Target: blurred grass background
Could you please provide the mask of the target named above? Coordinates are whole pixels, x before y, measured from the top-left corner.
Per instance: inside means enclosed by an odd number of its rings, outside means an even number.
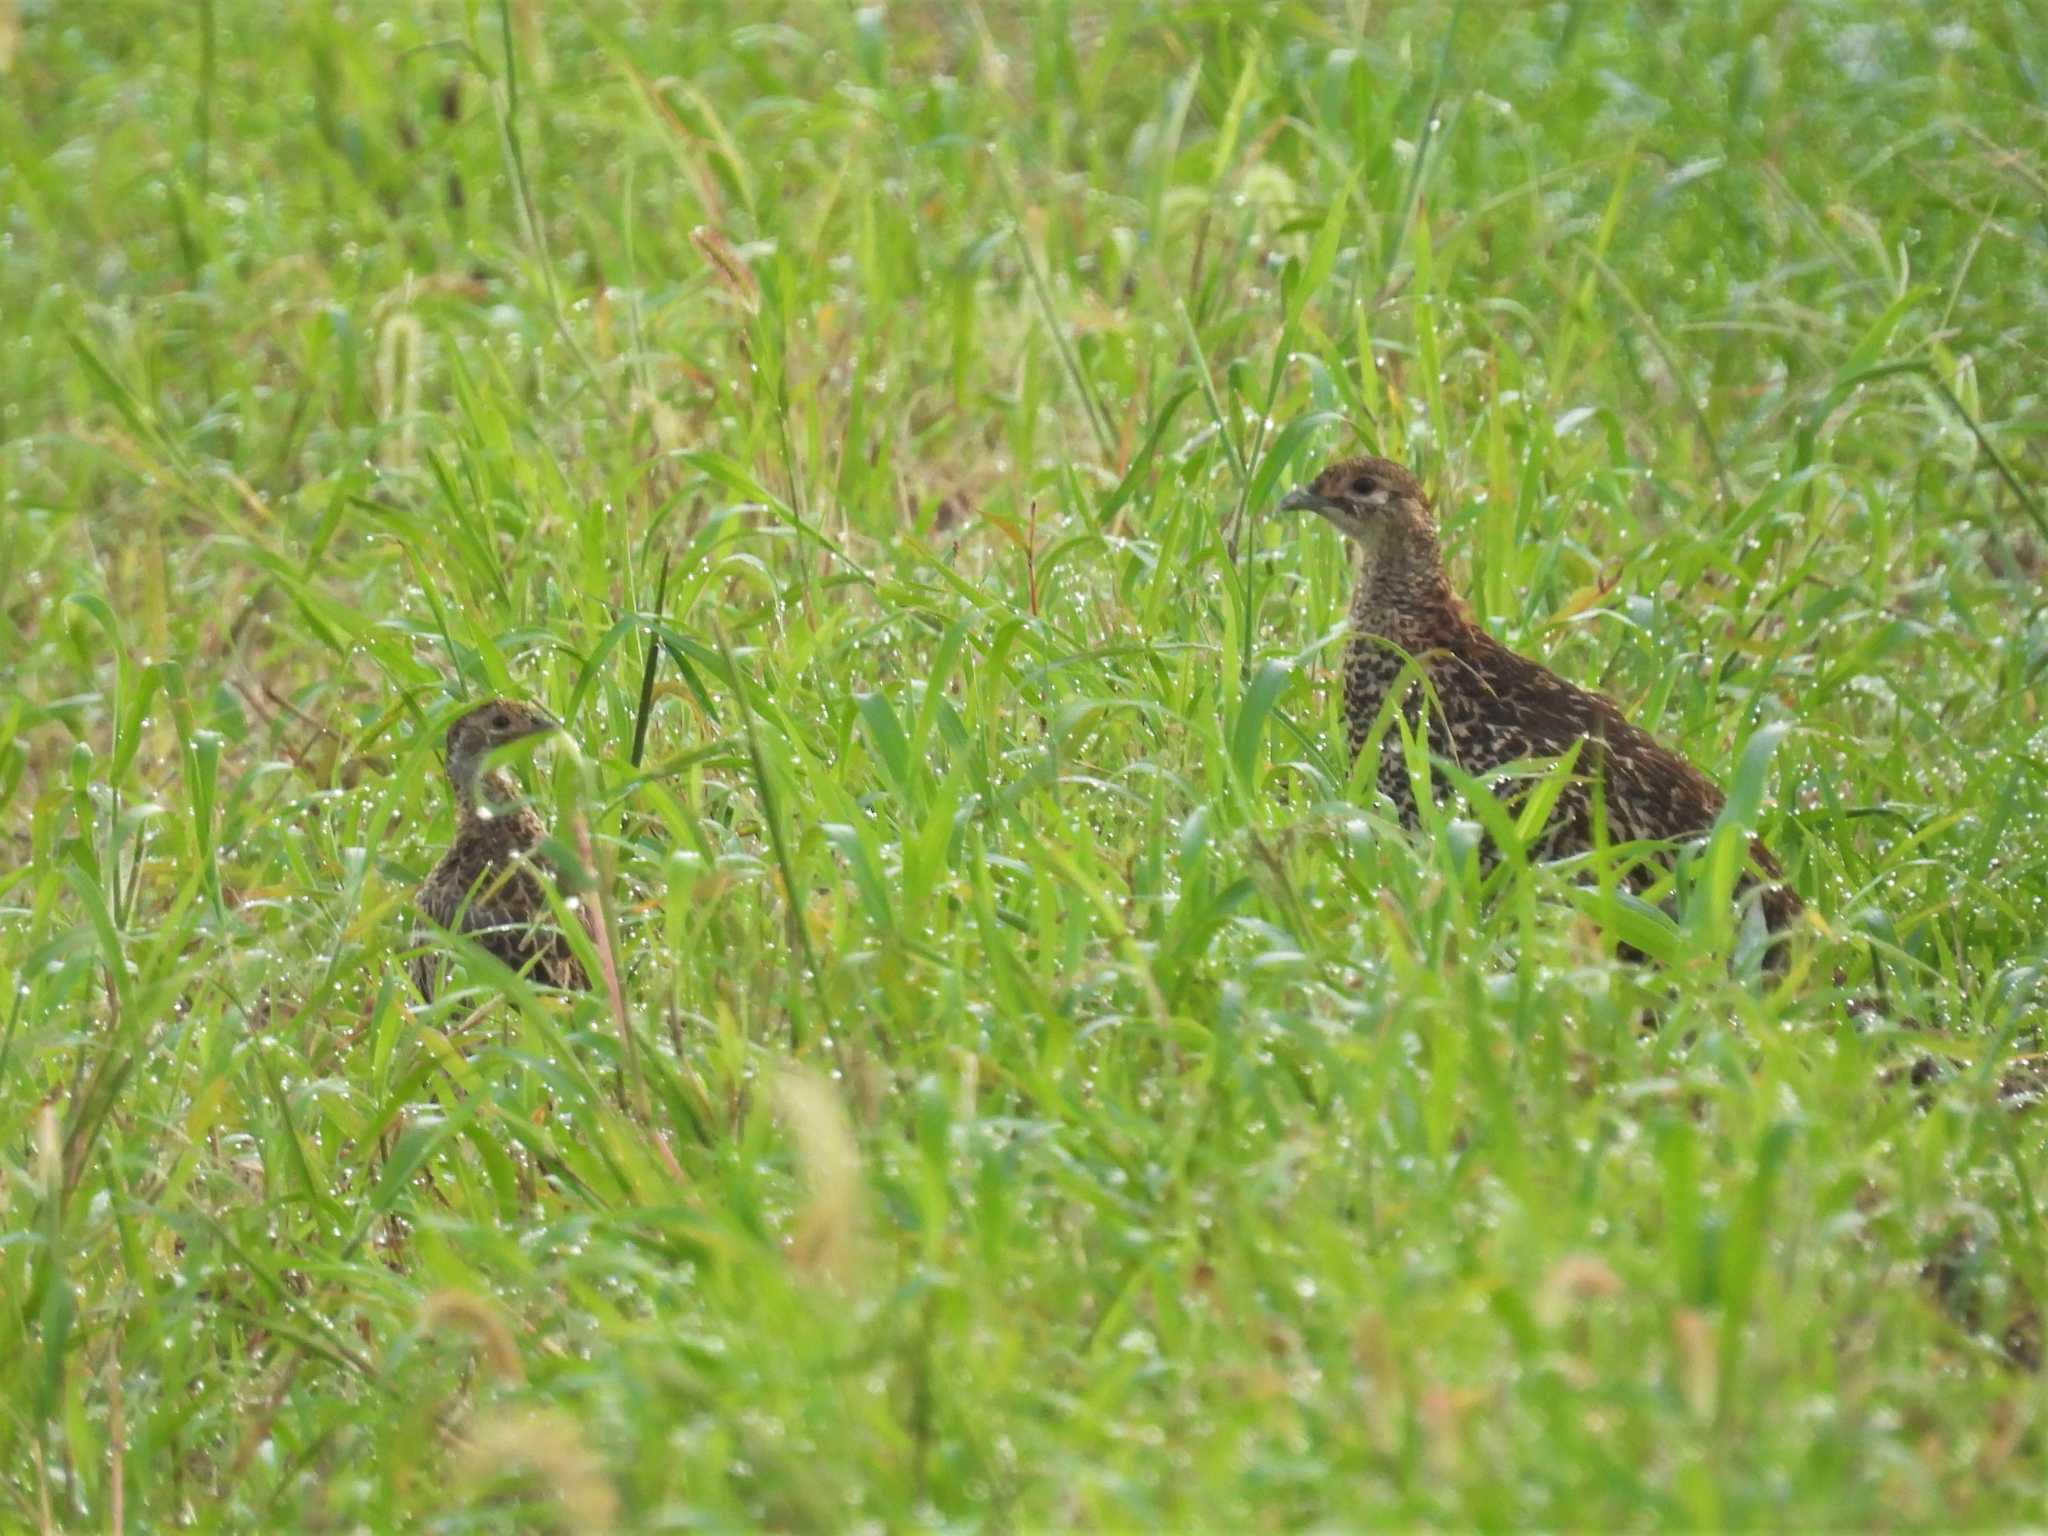
[[[2035,4],[922,5],[4,0],[0,33],[0,1524],[41,1529],[1279,1528],[1303,1525],[1959,1527],[2039,1518],[2042,1130],[1995,1098],[2040,1023],[2048,851],[2041,723],[2048,20]],[[1616,966],[1610,898],[1514,860],[1481,882],[1447,837],[1403,838],[1348,769],[1333,687],[1348,575],[1335,534],[1272,513],[1279,491],[1329,455],[1368,447],[1412,463],[1438,493],[1457,581],[1493,632],[1613,696],[1743,798],[1819,918],[1780,988],[1730,973],[1727,925],[1706,912],[1664,934],[1664,967]],[[582,816],[624,965],[624,1013],[478,976],[424,1007],[405,983],[410,894],[450,829],[435,749],[459,699],[531,696],[571,724],[531,777],[566,856]],[[1934,1036],[1959,1068],[1918,1094],[1897,1080]]]

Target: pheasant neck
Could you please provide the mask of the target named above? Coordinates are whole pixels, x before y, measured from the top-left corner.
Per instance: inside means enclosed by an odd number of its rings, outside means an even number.
[[[458,804],[464,820],[488,820],[506,816],[519,806],[521,797],[517,783],[510,774],[501,769],[492,769],[456,779],[454,785]]]
[[[1443,568],[1440,549],[1433,535],[1425,529],[1389,525],[1377,540],[1359,543],[1359,568],[1352,615],[1356,627],[1399,641],[1433,638],[1458,609]]]

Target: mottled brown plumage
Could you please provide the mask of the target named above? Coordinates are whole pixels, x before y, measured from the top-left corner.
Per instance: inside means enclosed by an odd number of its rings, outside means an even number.
[[[586,990],[589,981],[570,946],[556,925],[541,880],[545,869],[537,851],[546,831],[507,772],[488,765],[489,755],[499,747],[561,727],[545,711],[499,698],[468,711],[450,726],[446,739],[446,772],[456,802],[457,824],[454,840],[420,890],[417,906],[434,927],[421,925],[414,937],[421,950],[414,961],[414,978],[423,996],[431,1001],[442,966],[436,929],[460,931],[510,968],[544,984],[565,989]]]
[[[1598,784],[1610,842],[1694,839],[1709,830],[1724,803],[1723,793],[1688,761],[1627,721],[1614,703],[1509,650],[1472,622],[1452,592],[1444,570],[1434,516],[1420,483],[1404,468],[1386,459],[1363,457],[1335,463],[1282,502],[1285,509],[1314,511],[1353,540],[1358,572],[1351,613],[1353,631],[1345,663],[1345,710],[1353,752],[1363,748],[1411,658],[1429,685],[1404,684],[1403,713],[1419,734],[1426,714],[1428,750],[1474,776],[1520,761],[1554,759],[1578,748],[1573,781],[1564,788],[1532,853],[1548,860],[1587,850],[1593,842],[1594,785]],[[1757,890],[1767,927],[1784,930],[1802,911],[1798,898],[1778,881],[1779,870],[1761,843],[1751,843],[1751,858],[1768,883],[1745,880],[1744,890]],[[1417,824],[1417,808],[1398,733],[1383,739],[1376,780],[1406,824]]]

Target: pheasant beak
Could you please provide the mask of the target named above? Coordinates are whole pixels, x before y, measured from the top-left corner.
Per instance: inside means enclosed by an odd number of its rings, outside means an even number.
[[[1289,492],[1280,503],[1280,510],[1293,512],[1310,511],[1326,517],[1334,515],[1339,509],[1329,498],[1324,497],[1308,486],[1300,486]]]

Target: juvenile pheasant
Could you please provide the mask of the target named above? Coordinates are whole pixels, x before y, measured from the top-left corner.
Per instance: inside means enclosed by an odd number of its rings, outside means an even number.
[[[587,975],[556,925],[536,867],[545,827],[521,798],[517,783],[503,769],[486,766],[490,752],[512,742],[562,728],[549,714],[528,705],[497,698],[468,711],[447,730],[444,764],[457,806],[456,837],[419,891],[418,910],[439,929],[463,932],[508,967],[548,986],[578,990],[588,988]],[[431,1000],[442,966],[436,930],[422,923],[413,935],[419,948],[412,974],[424,998]]]
[[[1695,838],[1708,831],[1725,802],[1722,792],[1685,759],[1628,722],[1614,703],[1511,651],[1471,621],[1447,583],[1431,504],[1413,474],[1391,460],[1364,456],[1335,463],[1282,501],[1282,509],[1317,512],[1354,542],[1358,574],[1351,609],[1352,634],[1345,662],[1345,709],[1352,750],[1361,750],[1410,657],[1420,666],[1434,699],[1426,705],[1412,677],[1403,705],[1414,730],[1426,708],[1428,750],[1477,777],[1512,762],[1560,757],[1578,745],[1573,782],[1566,786],[1531,854],[1550,860],[1588,849],[1592,842],[1593,780],[1600,782],[1610,843]],[[1779,869],[1761,843],[1751,842],[1750,859],[1767,880],[1758,896],[1767,928],[1780,932],[1799,917],[1802,903],[1779,880]],[[1417,824],[1417,808],[1398,735],[1384,737],[1376,779],[1407,825]],[[1637,872],[1635,885],[1650,884],[1648,871]],[[1754,876],[1742,888],[1759,889]]]

